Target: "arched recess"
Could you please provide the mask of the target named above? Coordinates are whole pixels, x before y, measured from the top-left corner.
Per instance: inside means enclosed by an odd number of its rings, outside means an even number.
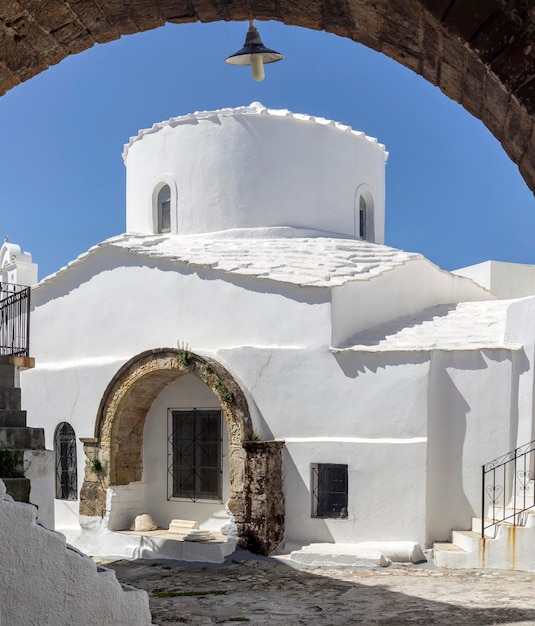
[[[75,3],[68,0],[49,0],[45,3],[12,2],[0,8],[0,95],[68,56],[128,34],[154,29],[168,22],[175,23],[225,21],[244,21],[253,17],[259,20],[276,20],[292,25],[330,32],[353,40],[385,54],[421,75],[485,124],[520,170],[529,187],[535,191],[535,135],[533,131],[535,111],[535,14],[529,3],[498,0],[398,0],[346,0],[340,3],[329,0],[296,0],[292,3],[253,0],[243,3],[224,0],[215,3],[204,0],[166,0],[165,4],[157,0],[79,0]]]
[[[227,506],[234,517],[240,546],[264,555],[271,553],[284,538],[284,500],[282,488],[282,441],[251,441],[253,433],[248,405],[243,392],[230,373],[220,364],[212,359],[201,357],[187,350],[163,348],[147,351],[136,356],[126,363],[111,380],[101,400],[95,424],[95,438],[82,439],[87,460],[83,485],[80,494],[80,509],[81,523],[87,517],[90,525],[95,517],[105,517],[107,487],[141,481],[143,476],[143,432],[147,413],[157,396],[169,383],[186,374],[194,375],[207,385],[219,399],[228,429],[230,494]]]
[[[154,179],[152,186],[152,195],[151,199],[152,213],[152,228],[154,233],[169,232],[174,234],[178,233],[178,192],[176,183],[172,176],[165,174],[161,174]],[[159,205],[160,195],[167,186],[169,193],[169,230],[165,230],[161,228],[160,209]]]

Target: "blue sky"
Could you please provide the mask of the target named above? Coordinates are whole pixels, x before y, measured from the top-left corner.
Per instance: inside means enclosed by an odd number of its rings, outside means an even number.
[[[535,200],[516,168],[484,125],[420,77],[386,57],[346,39],[272,22],[257,23],[265,44],[285,54],[285,61],[267,66],[264,82],[254,83],[247,68],[227,66],[222,60],[243,45],[247,23],[169,25],[151,32],[128,36],[69,58],[0,98],[1,143],[0,148],[0,231],[32,254],[41,278],[60,268],[95,243],[125,230],[123,144],[141,128],[151,127],[153,123],[193,111],[245,105],[257,100],[271,108],[284,108],[340,121],[379,139],[391,153],[387,165],[386,244],[420,252],[442,267],[452,269],[491,259],[535,264]]]

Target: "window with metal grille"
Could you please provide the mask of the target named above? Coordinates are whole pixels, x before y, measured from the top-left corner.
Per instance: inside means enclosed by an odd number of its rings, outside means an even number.
[[[367,213],[367,204],[366,199],[362,194],[359,199],[359,226],[360,238],[365,240],[367,235],[366,229]]]
[[[55,451],[56,477],[56,498],[63,500],[77,500],[77,468],[76,439],[74,430],[68,423],[62,422],[56,427],[54,447]]]
[[[312,517],[333,518],[346,518],[348,514],[348,466],[340,464],[316,464],[311,466],[312,474]]]
[[[166,233],[171,231],[171,191],[169,185],[164,185],[158,194],[157,203],[157,217],[158,233]]]
[[[195,408],[184,410],[169,410],[169,434],[168,438],[169,460],[168,466],[169,478],[169,498],[187,498],[193,501],[202,500],[222,500],[222,462],[221,411],[212,409],[200,409]]]

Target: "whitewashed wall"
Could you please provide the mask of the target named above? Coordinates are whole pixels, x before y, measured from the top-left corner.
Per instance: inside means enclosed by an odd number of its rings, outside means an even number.
[[[160,265],[124,252],[105,249],[104,254],[95,255],[71,268],[52,283],[43,285],[34,291],[32,298],[32,352],[41,367],[44,363],[108,357],[128,358],[145,350],[157,347],[176,347],[177,341],[186,342],[193,351],[213,350],[214,346],[221,347],[264,344],[281,346],[306,345],[330,342],[330,306],[328,290],[310,287],[301,292],[297,286],[274,283],[259,290],[255,278],[234,276],[228,281],[223,273],[200,269],[196,272],[164,261]]]
[[[512,369],[510,351],[435,356],[430,374],[429,353],[396,352],[367,354],[355,352],[333,355],[329,350],[331,335],[331,308],[328,289],[298,287],[266,281],[261,288],[254,278],[232,276],[223,281],[222,274],[209,270],[192,271],[167,262],[147,260],[145,265],[128,253],[104,249],[35,290],[33,322],[36,368],[22,374],[23,389],[33,390],[25,395],[29,425],[45,425],[48,446],[58,422],[69,421],[79,437],[92,437],[98,404],[110,379],[127,360],[147,349],[176,346],[177,340],[186,342],[192,350],[219,360],[231,372],[245,392],[250,404],[254,429],[264,438],[288,439],[285,457],[285,487],[287,495],[287,538],[291,541],[435,540],[469,516],[479,502],[479,464],[509,449],[515,427],[514,398],[532,411],[533,385],[529,359],[533,357],[532,298],[513,309],[518,342],[532,342],[528,361],[518,356]],[[194,401],[197,395],[179,397],[180,381],[161,393],[149,414],[144,452],[149,460],[144,478],[156,487],[137,496],[162,525],[182,513],[160,495],[166,490],[166,456],[155,466],[167,438],[165,421],[168,406]],[[310,465],[323,462],[348,463],[350,502],[348,520],[318,520],[310,518]],[[446,276],[436,298],[453,286],[452,293],[464,294],[465,281],[457,277],[450,282]],[[217,507],[200,516],[207,525],[216,525],[223,515]],[[83,453],[79,445],[79,486],[83,477]],[[57,524],[72,521],[66,509]],[[429,292],[435,295],[435,284],[430,276]],[[445,454],[449,447],[456,451],[452,457]],[[190,518],[190,510],[179,509]]]
[[[515,359],[515,378],[518,382],[513,394],[516,398],[516,410],[518,414],[518,427],[516,436],[510,449],[523,445],[535,439],[535,394],[533,373],[535,369],[535,297],[511,301],[507,313],[506,338],[512,343],[522,347]]]
[[[169,434],[168,429],[168,409],[195,408],[220,409],[219,401],[208,387],[195,377],[187,375],[172,383],[161,392],[150,409],[145,423],[143,449],[143,482],[145,486],[144,511],[149,513],[160,527],[167,528],[172,519],[197,520],[203,529],[219,529],[230,520],[225,511],[225,504],[230,494],[230,486],[228,472],[228,437],[226,425],[223,417],[222,435],[223,474],[222,478],[223,494],[222,502],[194,502],[184,499],[167,500],[168,476],[167,468],[169,463],[167,442]]]
[[[399,355],[364,355],[356,353],[334,356],[325,347],[275,350],[249,348],[217,351],[217,357],[233,371],[238,371],[243,384],[254,391],[254,402],[261,416],[262,436],[287,441],[284,463],[284,481],[286,497],[286,539],[291,542],[328,541],[349,542],[372,540],[408,540],[423,541],[425,537],[425,512],[428,360],[425,356]],[[311,463],[347,463],[349,474],[349,515],[347,519],[312,519],[311,514]]]
[[[367,281],[354,281],[333,289],[332,301],[333,313],[333,346],[342,346],[358,333],[398,318],[418,312],[435,305],[468,301],[478,301],[495,299],[490,292],[470,280],[439,269],[427,260],[423,258],[400,267]]]
[[[127,232],[155,233],[153,215],[154,191],[161,183],[169,184],[172,194],[172,231],[181,234],[211,232],[235,228],[248,228],[285,225],[355,235],[355,201],[358,188],[364,184],[373,197],[375,242],[382,243],[384,238],[384,174],[386,154],[382,146],[339,125],[327,124],[281,112],[261,115],[254,106],[188,116],[157,125],[148,131],[142,131],[125,149],[125,162],[127,169]]]
[[[535,295],[535,265],[502,262],[490,260],[482,263],[459,269],[453,273],[468,277],[488,289],[500,299],[520,298],[528,296]]]
[[[427,541],[448,540],[451,529],[471,529],[471,519],[480,515],[481,497],[481,466],[515,447],[514,443],[518,419],[517,406],[518,373],[513,366],[514,356],[507,350],[478,350],[474,351],[435,351],[432,358],[429,393],[429,433],[427,470],[428,474],[427,505]]]

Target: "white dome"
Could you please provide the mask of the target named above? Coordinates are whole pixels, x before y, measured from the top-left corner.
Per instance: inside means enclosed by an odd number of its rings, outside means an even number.
[[[333,232],[354,236],[365,235],[368,240],[382,243],[384,230],[384,171],[387,154],[383,146],[374,139],[335,122],[282,110],[271,110],[256,102],[247,107],[196,113],[171,119],[139,132],[125,147],[123,156],[127,169],[127,231],[142,233],[166,232],[186,235],[235,229],[287,226]],[[361,196],[366,199],[367,225],[364,229],[359,212],[362,208]]]

